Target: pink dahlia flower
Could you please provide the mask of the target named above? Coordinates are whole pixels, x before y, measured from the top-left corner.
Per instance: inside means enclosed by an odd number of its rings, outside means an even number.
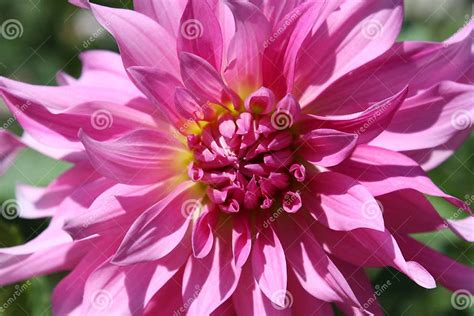
[[[29,85],[1,77],[0,90],[7,105],[25,130],[20,139],[4,131],[0,134],[2,170],[12,161],[15,152],[27,146],[54,158],[70,162],[73,166],[45,189],[20,185],[16,195],[23,218],[52,217],[50,225],[40,236],[24,245],[0,250],[0,284],[5,284],[56,271],[70,271],[53,292],[53,312],[59,315],[332,315],[332,303],[349,315],[382,314],[363,267],[393,267],[424,288],[434,288],[438,282],[449,289],[474,292],[474,271],[410,238],[413,233],[450,229],[468,241],[473,241],[473,217],[455,221],[441,218],[425,196],[442,197],[463,211],[470,212],[468,205],[436,188],[424,172],[444,162],[471,132],[473,109],[473,21],[443,43],[417,42],[395,43],[403,22],[402,0],[328,1],[135,0],[135,11],[110,8],[82,1],[75,3],[91,10],[99,22],[116,38],[121,54],[95,50],[81,54],[84,70],[79,80],[60,72],[57,87]]]

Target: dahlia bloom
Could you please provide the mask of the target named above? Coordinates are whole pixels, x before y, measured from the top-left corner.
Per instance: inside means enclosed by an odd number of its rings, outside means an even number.
[[[121,54],[99,50],[82,53],[83,71],[79,79],[59,72],[57,87],[32,85],[0,77],[0,94],[25,131],[21,139],[3,130],[0,134],[0,172],[5,170],[17,151],[25,147],[71,163],[71,168],[45,188],[18,185],[17,200],[22,218],[52,218],[49,226],[38,238],[17,247],[0,249],[0,285],[58,271],[70,271],[57,286],[52,297],[53,313],[59,315],[333,315],[333,304],[349,315],[383,315],[363,268],[370,267],[393,267],[427,289],[439,283],[453,291],[460,289],[474,292],[474,271],[419,243],[410,234],[448,229],[472,243],[473,217],[458,220],[442,219],[425,196],[441,197],[468,214],[468,204],[441,191],[424,173],[445,161],[471,132],[473,109],[473,21],[443,43],[421,42],[395,42],[403,22],[402,0],[329,1],[134,0],[135,10],[117,9],[75,0],[75,4],[90,10],[99,22],[116,38]]]

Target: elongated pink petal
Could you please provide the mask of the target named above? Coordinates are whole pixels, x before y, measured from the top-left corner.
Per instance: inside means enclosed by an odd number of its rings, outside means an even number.
[[[180,27],[180,31],[178,35],[178,52],[187,52],[192,53],[204,59],[218,71],[220,71],[222,63],[223,47],[223,42],[222,33],[218,19],[212,7],[205,1],[193,0],[189,0],[181,18]]]
[[[312,233],[303,217],[299,217],[293,216],[292,219],[281,220],[278,222],[279,226],[278,233],[282,241],[285,251],[288,264],[292,269],[302,287],[310,294],[323,301],[330,302],[343,302],[352,306],[361,307],[354,293],[344,277],[336,266],[327,255]]]
[[[419,285],[426,288],[433,288],[436,286],[435,281],[428,271],[416,261],[407,261],[404,257],[394,237],[388,231],[382,232],[369,229],[359,229],[352,231],[348,234],[331,230],[321,225],[317,225],[317,227],[313,230],[318,239],[323,245],[326,251],[352,264],[359,266],[372,267],[391,266],[404,273]],[[344,240],[344,242],[339,241]]]
[[[262,12],[257,7],[250,3],[246,2],[231,2],[229,5],[235,18],[236,28],[235,34],[229,44],[228,59],[229,64],[224,74],[226,79],[230,86],[241,95],[247,96],[251,92],[261,87],[263,80],[262,58],[264,49],[265,41],[269,38],[271,29],[269,24]]]
[[[206,257],[202,259],[190,258],[185,269],[183,279],[183,301],[190,302],[188,306],[188,314],[193,315],[208,315],[215,310],[232,295],[236,288],[240,277],[241,269],[236,267],[232,259],[232,255],[231,244],[225,240],[230,237],[230,231],[227,231],[224,238],[216,234],[213,251]]]
[[[359,228],[368,228],[380,231],[385,231],[382,213],[376,201],[370,192],[354,179],[339,173],[333,172],[323,172],[315,176],[313,180],[309,185],[308,190],[302,191],[303,204],[319,222],[334,230],[349,231]]]
[[[260,289],[254,277],[250,265],[247,265],[243,268],[239,283],[232,297],[233,303],[238,315],[258,315],[281,316],[288,316],[292,314],[289,306],[281,307],[270,301]],[[275,294],[280,299],[286,297],[290,299],[286,291],[281,291]]]
[[[72,236],[76,239],[85,238],[96,234],[103,235],[121,233],[125,230],[129,229],[135,218],[155,204],[173,188],[169,183],[164,182],[156,185],[138,186],[131,186],[119,184],[113,186],[98,197],[90,206],[86,211],[71,217],[65,220],[64,229]]]
[[[437,212],[430,202],[425,198],[423,194],[413,190],[401,190],[377,197],[382,209],[386,227],[390,229],[390,231],[400,233],[407,234],[428,232],[443,229],[447,227],[446,222]]]
[[[153,316],[158,314],[173,315],[173,313],[185,313],[186,307],[183,301],[182,294],[182,279],[183,269],[182,269],[177,273],[157,292],[147,306],[144,312],[144,316]]]
[[[0,176],[4,174],[12,164],[20,150],[25,147],[25,146],[18,137],[11,133],[3,129],[0,132]]]
[[[283,297],[287,299],[288,304],[291,309],[292,315],[303,315],[326,316],[333,316],[334,314],[333,309],[331,303],[326,302],[318,299],[309,293],[302,287],[300,282],[294,274],[295,273],[289,273],[288,280],[288,292]]]
[[[91,7],[93,13],[96,18],[115,38],[119,46],[124,64],[127,67],[135,66],[162,67],[162,70],[176,76],[179,76],[179,65],[176,52],[173,43],[176,43],[175,39],[164,28],[147,16],[131,10],[109,8],[103,6],[92,4]]]
[[[358,135],[358,143],[367,143],[381,134],[389,125],[404,101],[408,90],[406,87],[405,89],[385,100],[378,102],[361,112],[347,115],[328,115],[324,116],[314,115],[310,115],[301,124],[304,130],[312,130],[318,128],[325,128],[334,129],[349,133],[353,133]],[[310,111],[313,109],[309,108],[306,110]]]
[[[317,129],[303,136],[299,150],[299,153],[309,162],[317,166],[331,167],[337,165],[350,156],[356,145],[358,136],[356,135],[329,129]]]
[[[232,247],[234,259],[235,263],[237,267],[243,267],[249,257],[251,250],[252,243],[251,238],[251,233],[247,218],[243,215],[236,215],[233,221],[232,240]]]
[[[374,289],[368,277],[363,269],[333,257],[333,260],[352,288],[359,301],[363,303],[362,309],[345,304],[337,304],[346,314],[358,316],[367,315],[366,311],[376,316],[383,316],[384,313],[378,302],[376,296],[374,300]],[[393,284],[387,279],[385,286],[387,287]],[[381,288],[385,290],[385,287]],[[376,285],[376,289],[378,289]]]
[[[254,243],[251,257],[253,272],[255,278],[261,291],[273,302],[278,305],[283,303],[279,300],[278,293],[287,291],[287,268],[284,250],[277,235],[271,225],[267,225],[267,227],[262,227],[258,233]]]
[[[471,130],[470,126],[474,120],[474,109],[472,106],[472,100],[474,97],[474,89],[471,85],[459,84],[451,82],[444,82],[407,100],[394,117],[391,123],[384,132],[371,142],[371,145],[382,147],[396,151],[401,151],[408,152],[435,148],[441,145],[451,144],[451,139],[457,135],[463,135],[463,139],[467,138]],[[414,158],[418,158],[416,154],[409,155]]]
[[[142,263],[137,263],[131,266],[120,266],[114,265],[107,261],[95,270],[88,278],[85,285],[84,296],[84,302],[82,308],[83,314],[108,313],[115,315],[134,314],[140,314],[158,290],[160,290],[183,265],[191,252],[189,241],[186,243],[178,245],[170,254],[157,261]],[[103,296],[109,300],[108,304],[99,305],[100,300],[99,296]]]
[[[328,16],[325,25],[321,26],[303,45],[298,59],[296,77],[297,75],[296,85],[303,107],[310,103],[327,87],[333,82],[342,76],[359,67],[379,56],[391,48],[399,34],[403,20],[403,6],[401,0],[394,1],[390,0],[369,0],[367,1],[347,1],[342,4],[339,10],[334,12]]]
[[[207,256],[210,252],[212,248],[214,241],[214,231],[216,224],[218,215],[218,211],[215,207],[206,205],[203,210],[202,213],[196,221],[193,228],[192,237],[192,243],[193,253],[196,258],[202,258]]]
[[[408,98],[445,80],[456,81],[461,78],[472,62],[471,51],[472,40],[470,35],[474,24],[471,20],[460,32],[456,33],[456,39],[448,43],[412,42],[397,43],[383,55],[342,77],[325,90],[316,100],[317,104],[317,110],[319,114],[334,114],[335,108],[339,109],[341,114],[347,114],[360,110],[360,104],[365,104],[390,97],[408,85],[409,89]]]
[[[450,229],[458,235],[465,240],[469,242],[474,242],[474,217],[470,216],[468,217],[463,219],[457,220],[447,220],[447,224]]]
[[[197,190],[192,182],[186,182],[179,185],[173,192],[139,216],[127,233],[118,250],[112,262],[121,265],[128,265],[140,262],[148,262],[162,258],[171,252],[181,241],[188,230],[189,222],[193,212],[197,210],[202,193]]]
[[[413,189],[425,194],[442,197],[451,203],[468,211],[469,207],[463,202],[458,199],[448,195],[443,192],[428,178],[426,174],[416,162],[402,154],[381,148],[365,145],[361,145],[356,148],[351,158],[334,168],[339,172],[354,177],[370,191],[375,196],[381,195],[404,189]]]
[[[200,57],[190,53],[180,53],[181,68],[181,72],[184,84],[200,101],[204,102],[208,101],[218,103],[222,103],[227,97],[227,101],[232,98],[232,93],[223,81],[219,73],[206,61]]]
[[[398,239],[401,248],[406,257],[411,260],[415,260],[419,262],[433,275],[437,282],[439,282],[449,289],[453,291],[462,289],[470,292],[474,292],[474,268],[463,265],[448,257],[433,250],[429,247],[424,245],[417,241],[409,237],[404,237]]]
[[[91,162],[94,166],[96,170],[108,178],[116,180],[121,183],[128,184],[150,184],[162,181],[175,176],[179,174],[182,167],[177,166],[170,166],[170,161],[178,161],[184,152],[179,142],[166,134],[162,132],[142,129],[132,132],[114,140],[102,142],[94,140],[83,132],[79,135]]]
[[[180,31],[179,26],[179,22],[182,15],[187,2],[186,0],[134,0],[134,8],[135,10],[148,16],[155,20],[159,24],[168,31],[168,33],[176,37],[177,37]]]

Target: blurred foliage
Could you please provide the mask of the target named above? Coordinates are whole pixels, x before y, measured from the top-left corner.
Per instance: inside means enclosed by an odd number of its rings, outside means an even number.
[[[55,75],[59,69],[76,76],[80,73],[79,51],[96,48],[116,50],[116,46],[111,37],[103,32],[96,38],[92,35],[101,29],[87,12],[70,5],[64,0],[19,0],[0,2],[0,23],[9,19],[15,19],[21,22],[24,34],[19,38],[10,41],[0,37],[0,75],[28,82],[49,85],[55,84]],[[402,274],[392,269],[369,269],[374,285],[383,284],[390,280],[392,285],[379,299],[387,315],[473,315],[474,309],[459,311],[451,307],[451,293],[442,287],[429,291],[419,287]],[[441,41],[453,34],[465,23],[471,14],[471,4],[466,0],[411,0],[406,2],[406,19],[400,40],[424,40]],[[27,183],[43,187],[67,168],[66,164],[52,160],[28,149],[20,155],[15,164],[0,180],[0,202],[14,197],[14,188],[16,183]],[[433,180],[444,190],[461,198],[474,194],[474,136],[468,140],[452,158],[430,174]],[[33,279],[25,291],[0,315],[51,315],[50,299],[52,290],[63,274],[58,274]],[[18,219],[9,222],[0,217],[0,247],[17,245],[32,239],[47,226],[48,221],[36,220],[27,221]],[[416,237],[434,248],[464,263],[472,266],[474,261],[474,249],[448,231],[436,234],[426,234]],[[444,217],[449,217],[457,210],[439,199],[431,200]],[[0,288],[0,306],[11,298],[16,289],[24,283]],[[110,6],[131,7],[131,1],[109,1],[95,1]],[[0,118],[2,125],[9,117],[5,111]],[[11,128],[18,134],[22,131],[17,125]]]

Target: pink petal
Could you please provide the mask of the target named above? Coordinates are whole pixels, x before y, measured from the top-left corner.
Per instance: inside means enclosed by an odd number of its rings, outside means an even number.
[[[470,127],[474,121],[474,109],[472,106],[472,101],[474,97],[474,88],[470,85],[459,84],[451,82],[444,82],[407,100],[399,110],[390,124],[384,132],[371,142],[371,145],[382,147],[396,151],[414,151],[435,148],[441,145],[450,144],[453,137],[459,134],[463,135],[464,140],[468,137],[471,129]]]
[[[202,213],[196,221],[193,227],[192,236],[192,243],[193,253],[196,258],[203,258],[207,256],[210,252],[212,248],[214,241],[214,231],[217,221],[219,213],[217,209],[213,206],[205,205]]]
[[[235,309],[238,315],[258,315],[281,316],[288,316],[292,314],[289,306],[281,307],[270,301],[263,293],[256,282],[250,266],[246,265],[242,271],[238,287],[236,289],[232,297]],[[286,291],[281,291],[275,294],[280,298],[288,297]]]
[[[426,288],[433,288],[436,286],[435,281],[431,275],[418,263],[414,261],[406,261],[394,237],[388,231],[382,232],[369,229],[360,229],[354,230],[349,233],[333,231],[321,225],[312,230],[327,252],[356,266],[373,267],[380,267],[389,266],[394,267],[408,276],[419,285]],[[344,242],[339,241],[344,240]]]
[[[132,10],[110,8],[98,5],[91,4],[92,11],[96,18],[115,38],[120,49],[125,67],[136,66],[161,67],[162,70],[178,77],[179,65],[175,49],[176,41],[164,28],[148,17],[142,14]]]
[[[168,31],[168,33],[176,37],[178,36],[179,32],[179,22],[182,15],[187,2],[186,0],[134,0],[134,10],[135,10],[148,16],[155,20],[155,21]]]
[[[25,147],[25,146],[15,135],[11,133],[6,130],[2,129],[0,132],[0,176],[4,174],[13,163],[17,155],[21,149]]]
[[[412,260],[416,260],[425,266],[428,271],[434,276],[436,280],[442,284],[447,288],[453,291],[461,289],[466,290],[470,292],[474,292],[474,268],[463,265],[448,257],[435,251],[428,247],[409,237],[398,238],[402,250],[406,257]]]
[[[359,301],[364,303],[362,307],[355,307],[345,304],[337,304],[346,314],[351,315],[359,316],[367,315],[366,311],[376,316],[383,316],[384,313],[378,302],[376,296],[374,300],[375,291],[370,280],[363,269],[333,257],[333,260],[344,276],[344,277],[353,289]],[[388,287],[393,284],[388,280],[384,282]],[[375,289],[379,289],[380,285],[376,285]],[[381,288],[385,290],[385,287]]]
[[[175,139],[164,133],[152,130],[140,129],[125,135],[115,140],[100,142],[91,138],[82,131],[79,135],[91,162],[97,171],[109,178],[125,184],[151,184],[162,181],[177,175],[181,172],[182,166],[170,166],[170,160],[179,163],[178,159],[183,155],[184,151],[181,144]]]
[[[318,242],[312,234],[306,221],[304,221],[302,216],[291,219],[282,219],[278,221],[279,227],[278,232],[284,246],[288,264],[292,269],[302,287],[311,295],[323,301],[330,302],[344,302],[353,306],[360,307],[360,305],[346,280],[337,267],[326,254]]]
[[[397,112],[404,101],[408,90],[406,87],[405,89],[385,100],[375,103],[363,111],[354,114],[344,115],[329,115],[323,116],[313,115],[309,115],[308,118],[301,123],[302,127],[306,130],[313,130],[317,128],[323,128],[334,129],[349,133],[353,133],[358,135],[358,143],[367,143],[382,133],[389,125],[393,117]],[[308,107],[307,110],[311,111],[312,109]]]
[[[182,86],[181,82],[172,75],[162,71],[158,68],[144,67],[129,67],[127,71],[138,88],[151,100],[159,106],[156,112],[155,110],[156,115],[161,115],[161,112],[164,112],[164,117],[177,127],[180,127],[178,123],[180,116],[176,111],[174,102],[177,89]]]
[[[342,77],[325,90],[317,99],[317,110],[319,114],[334,114],[335,108],[341,109],[343,114],[352,113],[360,109],[360,104],[365,104],[390,97],[408,85],[409,88],[408,98],[445,80],[456,81],[461,78],[472,61],[471,52],[472,39],[470,35],[474,21],[472,22],[461,31],[457,33],[457,37],[451,43],[409,42],[397,43],[383,55],[348,74]]]
[[[223,97],[232,98],[232,92],[227,88],[220,75],[207,61],[198,56],[184,52],[180,54],[181,68],[181,73],[184,84],[188,90],[194,94],[203,104],[208,101],[213,102],[218,104],[223,102]]]
[[[263,79],[262,68],[262,59],[264,47],[264,42],[269,38],[271,29],[269,24],[262,12],[255,6],[248,2],[230,2],[228,4],[231,9],[234,16],[236,27],[235,33],[229,45],[228,58],[229,64],[224,74],[226,79],[230,86],[242,96],[246,96],[251,92],[261,87]]]
[[[447,220],[447,224],[451,230],[465,240],[469,242],[474,242],[474,217],[470,216],[468,217],[463,219],[457,220]]]
[[[236,266],[240,268],[243,267],[249,257],[252,245],[251,236],[252,238],[247,216],[246,218],[243,214],[236,214],[233,220],[232,241],[232,245],[233,255]]]
[[[437,212],[430,202],[425,198],[423,194],[413,190],[401,190],[377,197],[383,209],[383,214],[386,225],[391,231],[404,234],[421,233],[445,229],[447,225],[445,221]]]
[[[100,313],[113,315],[140,314],[151,299],[175,274],[184,264],[191,252],[189,241],[185,244],[181,244],[168,255],[157,261],[142,263],[136,263],[133,265],[124,267],[114,265],[107,261],[99,267],[89,276],[85,285],[84,296],[84,302],[82,308],[83,314],[89,314]],[[104,296],[109,302],[100,307],[100,296]]]
[[[205,1],[189,0],[181,18],[180,27],[180,31],[178,35],[178,52],[188,52],[201,57],[214,67],[219,72],[222,64],[223,42],[222,33],[217,17],[209,4]]]
[[[147,210],[137,218],[125,236],[112,262],[121,265],[128,265],[139,262],[148,262],[162,258],[171,252],[181,241],[187,232],[191,216],[191,212],[195,211],[199,204],[199,198],[203,195],[194,186],[193,182],[185,182],[180,185],[170,194],[165,198]]]
[[[413,189],[425,194],[442,197],[454,205],[469,211],[469,207],[463,202],[442,192],[427,176],[416,162],[402,154],[381,148],[364,145],[360,145],[355,150],[351,158],[334,168],[338,172],[354,177],[362,184],[375,196],[381,195],[404,189]]]
[[[394,1],[388,0],[369,0],[367,1],[347,1],[341,5],[339,10],[331,13],[325,21],[325,25],[319,28],[303,45],[297,62],[296,85],[300,93],[303,107],[309,104],[327,87],[333,82],[342,76],[372,60],[391,48],[398,36],[403,22],[403,6],[401,0]]]
[[[309,184],[308,189],[302,192],[303,200],[303,204],[319,222],[334,230],[349,231],[359,228],[368,228],[380,231],[385,231],[382,213],[378,204],[370,192],[355,180],[342,174],[333,172],[324,172],[316,175],[313,181]]]
[[[235,290],[240,277],[240,269],[235,266],[232,256],[231,245],[225,241],[230,235],[230,231],[227,231],[226,238],[217,235],[214,244],[214,248],[208,256],[202,259],[190,258],[187,264],[184,272],[182,289],[184,302],[189,302],[188,315],[208,315],[215,310],[231,296]]]
[[[76,239],[85,238],[97,234],[105,236],[111,234],[121,233],[131,226],[136,217],[156,203],[168,193],[171,188],[169,183],[163,182],[155,185],[139,186],[132,186],[117,184],[104,192],[92,203],[88,209],[81,213],[71,217],[65,220],[64,229],[72,236]]]
[[[153,316],[162,314],[167,315],[173,315],[173,313],[185,313],[186,309],[183,300],[181,291],[182,287],[182,268],[178,273],[165,284],[155,295],[146,307],[146,308],[143,314],[145,316]]]
[[[331,167],[337,165],[350,156],[356,145],[358,136],[356,135],[329,129],[318,129],[304,135],[301,140],[301,146],[299,149],[299,153],[309,162],[317,166]]]
[[[274,230],[269,224],[267,227],[262,227],[258,233],[253,246],[252,255],[252,263],[253,273],[261,291],[266,295],[266,297],[276,304],[281,304],[282,302],[278,300],[278,293],[287,291],[287,270],[284,250],[277,235]]]

